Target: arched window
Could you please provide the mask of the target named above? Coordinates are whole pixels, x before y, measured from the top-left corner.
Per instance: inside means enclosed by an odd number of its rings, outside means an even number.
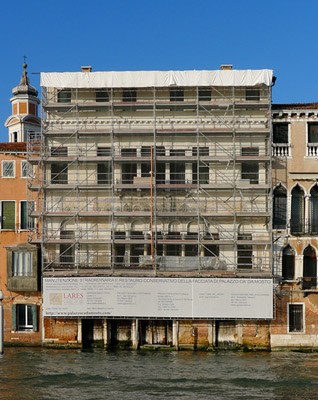
[[[317,274],[317,270],[316,253],[313,247],[309,245],[304,249],[303,255],[303,289],[309,289],[316,286],[317,278],[316,279]]]
[[[291,233],[294,234],[300,234],[304,233],[304,217],[305,213],[304,200],[304,191],[300,188],[299,184],[293,188],[291,195],[292,195],[291,208]]]
[[[295,264],[295,258],[293,249],[288,244],[288,246],[284,248],[282,258],[282,276],[284,280],[293,280],[294,278]]]
[[[286,228],[287,216],[287,192],[285,188],[281,185],[280,185],[274,190],[273,195],[274,195],[273,206],[273,228],[276,229],[282,229]]]
[[[311,197],[310,198],[310,222],[309,227],[311,235],[312,234],[317,234],[318,232],[318,186],[316,185],[311,189],[310,193]]]

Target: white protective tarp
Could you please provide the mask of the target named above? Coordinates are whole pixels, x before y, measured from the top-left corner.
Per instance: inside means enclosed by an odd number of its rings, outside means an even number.
[[[209,71],[205,70],[199,71],[141,71],[107,72],[85,72],[41,73],[41,87],[47,87],[70,88],[126,88],[135,87],[139,88],[144,87],[191,86],[255,86],[264,84],[270,86],[272,82],[273,71],[265,69],[263,70],[223,70]]]

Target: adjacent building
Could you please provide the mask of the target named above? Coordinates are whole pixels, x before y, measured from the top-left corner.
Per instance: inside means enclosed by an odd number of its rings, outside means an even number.
[[[41,138],[30,132],[28,142],[28,160],[32,167],[29,177],[29,188],[36,207],[30,212],[31,220],[29,243],[40,246],[44,304],[42,343],[88,344],[92,342],[108,345],[114,343],[133,345],[173,345],[177,347],[195,347],[243,345],[265,347],[270,346],[269,321],[272,317],[272,167],[271,144],[271,102],[272,70],[233,70],[231,66],[222,66],[220,71],[180,71],[92,72],[90,67],[83,67],[81,72],[41,74],[43,120]]]
[[[9,131],[9,143],[0,143],[0,181],[1,193],[0,202],[1,222],[0,245],[0,288],[4,293],[5,297],[3,302],[5,319],[4,326],[4,342],[37,344],[41,344],[41,301],[38,247],[28,243],[28,230],[35,227],[36,220],[27,218],[34,208],[34,200],[27,191],[27,179],[29,172],[28,164],[26,155],[27,151],[26,135],[28,131],[35,136],[40,133],[40,121],[37,115],[37,106],[39,102],[36,89],[30,85],[27,75],[26,64],[24,64],[23,74],[19,85],[13,89],[12,106],[12,115],[7,120],[5,124]]]
[[[276,310],[276,318],[272,321],[271,332],[271,348],[298,347],[318,347],[318,314],[317,310],[318,298],[317,282],[318,218],[318,103],[306,103],[304,104],[275,104],[272,109],[273,115],[273,222],[274,274],[281,280],[275,296]]]

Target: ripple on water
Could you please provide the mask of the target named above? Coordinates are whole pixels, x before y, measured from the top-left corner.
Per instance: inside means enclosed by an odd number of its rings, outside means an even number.
[[[142,399],[214,399],[221,400],[242,399],[246,400],[253,399],[279,400],[292,399],[318,399],[318,354],[286,353],[197,352],[159,352],[111,351],[97,350],[86,352],[75,350],[60,350],[13,348],[8,348],[0,359],[0,399],[12,400],[21,399],[29,400],[66,399],[95,400],[108,398],[125,400]]]

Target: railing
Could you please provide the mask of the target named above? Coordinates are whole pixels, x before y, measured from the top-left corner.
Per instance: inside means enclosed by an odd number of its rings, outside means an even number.
[[[236,103],[256,103],[260,104],[269,102],[269,93],[267,87],[259,88],[247,88],[235,87],[235,88],[219,87],[199,88],[198,94],[195,86],[187,88],[178,87],[172,88],[156,88],[155,97],[154,96],[154,90],[150,88],[134,88],[130,91],[119,89],[108,90],[91,88],[75,90],[69,89],[63,91],[66,96],[61,96],[62,90],[55,88],[42,88],[46,95],[42,98],[44,106],[52,104],[57,104],[63,107],[70,107],[75,104],[91,106],[107,107],[112,103],[117,107],[145,106],[155,104],[159,107],[162,105],[177,106],[191,104],[196,105],[197,101],[202,102],[206,108],[210,102],[212,106],[216,103],[224,103],[230,106]]]
[[[318,143],[308,143],[307,146],[307,156],[312,157],[318,157]]]
[[[304,219],[300,221],[298,221],[291,219],[290,222],[290,233],[294,235],[301,235],[305,234],[314,235],[318,235],[318,220]]]
[[[272,146],[272,155],[275,157],[286,157],[290,156],[290,145],[287,143],[273,143]]]
[[[30,142],[28,148],[30,159],[60,157],[64,159],[75,157],[94,157],[94,162],[98,163],[98,157],[114,157],[119,160],[122,158],[133,158],[140,157],[151,158],[150,146],[138,146],[132,149],[115,143],[113,148],[89,143],[76,146],[66,142],[58,146],[45,146],[39,142]],[[181,145],[171,143],[162,142],[162,144],[157,143],[156,152],[153,147],[153,154],[157,157],[177,158],[179,159],[193,157],[192,161],[198,158],[203,159],[211,157],[225,157],[229,158],[233,157],[233,144],[215,142],[215,136],[213,141],[206,143],[200,143],[199,149],[195,142]],[[246,157],[264,156],[268,156],[268,148],[262,143],[256,142],[254,146],[250,141],[246,142],[242,141],[235,144],[235,153],[240,156],[243,150]],[[277,149],[277,153],[283,152],[288,152],[289,146],[273,145],[273,150]],[[189,137],[184,137],[185,141],[189,141]],[[64,153],[57,152],[63,148]],[[254,149],[258,149],[255,155]],[[247,152],[250,147],[251,151]]]
[[[91,252],[90,256],[85,256],[82,254],[77,254],[72,251],[72,247],[68,247],[63,254],[55,253],[51,253],[50,256],[45,258],[44,269],[65,270],[76,268],[81,269],[99,268],[110,269],[113,267],[118,270],[122,269],[129,270],[150,270],[155,268],[159,271],[178,272],[213,271],[217,271],[224,272],[229,271],[233,272],[237,269],[234,262],[225,258],[220,257],[196,256],[158,256],[152,259],[151,255],[130,255],[126,253],[112,257],[112,256],[105,252]],[[270,263],[259,265],[251,265],[247,268],[243,270],[249,272],[265,271],[270,272]]]

